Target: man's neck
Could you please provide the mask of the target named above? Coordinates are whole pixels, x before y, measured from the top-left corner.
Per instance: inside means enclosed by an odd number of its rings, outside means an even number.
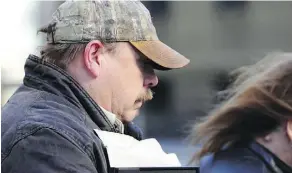
[[[116,115],[111,112],[100,106],[99,106],[110,121],[114,126],[117,126],[120,131],[120,132],[124,133],[124,126],[122,122],[118,119]]]

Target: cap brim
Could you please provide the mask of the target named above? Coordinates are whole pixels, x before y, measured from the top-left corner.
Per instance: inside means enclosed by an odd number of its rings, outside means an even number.
[[[162,42],[158,40],[154,40],[150,41],[130,41],[131,44],[148,58],[160,66],[164,67],[166,69],[174,69],[181,68],[187,65],[190,61],[190,60],[185,57],[168,46]]]

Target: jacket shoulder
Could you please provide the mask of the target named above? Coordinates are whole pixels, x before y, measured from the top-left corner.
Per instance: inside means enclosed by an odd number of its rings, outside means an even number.
[[[9,154],[15,144],[19,141],[32,135],[40,129],[49,129],[65,137],[85,151],[88,151],[89,146],[91,146],[95,143],[99,143],[101,141],[95,135],[93,130],[91,130],[86,126],[85,121],[86,116],[75,106],[72,103],[64,101],[66,99],[58,98],[57,96],[43,92],[23,92],[22,94],[16,93],[12,98],[10,102],[8,102],[2,115],[1,128],[1,133],[2,137],[1,142],[2,146],[1,151],[2,156]],[[26,95],[30,100],[24,103],[17,101],[17,97],[23,99]]]

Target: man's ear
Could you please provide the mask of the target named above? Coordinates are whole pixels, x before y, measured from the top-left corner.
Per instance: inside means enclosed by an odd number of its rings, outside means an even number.
[[[94,40],[90,42],[86,45],[84,52],[84,55],[83,55],[85,66],[89,73],[95,77],[95,78],[99,76],[100,70],[101,61],[102,57],[101,55],[101,51],[103,47],[103,45],[100,41],[96,40]]]
[[[287,124],[287,128],[286,126],[287,129],[286,128],[287,132],[288,136],[291,141],[292,141],[292,120],[288,120]]]

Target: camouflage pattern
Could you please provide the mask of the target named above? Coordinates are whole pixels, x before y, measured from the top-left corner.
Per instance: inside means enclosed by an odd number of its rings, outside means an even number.
[[[105,42],[130,41],[137,41],[158,40],[157,34],[154,26],[152,22],[150,14],[146,7],[139,1],[130,0],[115,0],[75,1],[70,0],[63,3],[56,11],[53,15],[53,19],[51,23],[54,27],[52,32],[48,32],[47,38],[49,43],[75,43],[88,42],[92,40],[99,40]]]

